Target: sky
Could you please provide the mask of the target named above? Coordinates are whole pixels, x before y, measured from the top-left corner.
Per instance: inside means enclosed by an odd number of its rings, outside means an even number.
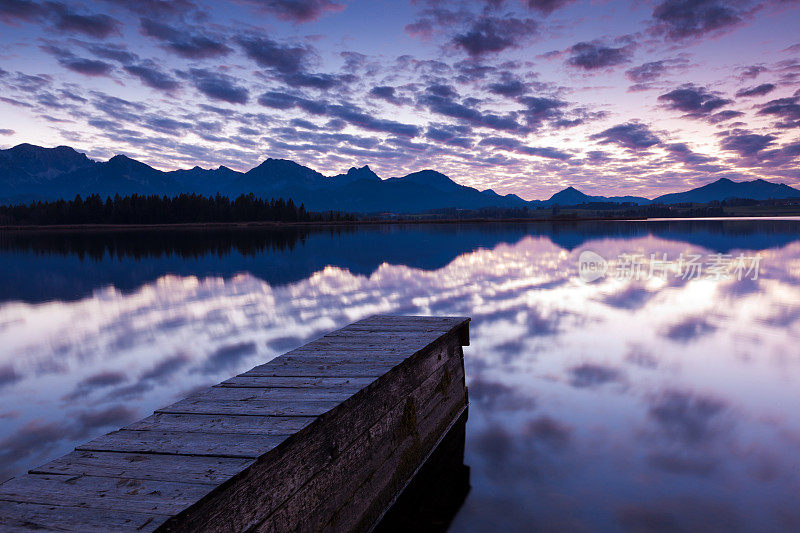
[[[800,1],[794,0],[473,0],[124,0],[76,1],[0,0],[0,149],[25,142],[45,146],[68,145],[100,161],[122,153],[161,169],[226,166],[244,172],[269,157],[291,159],[330,176],[367,164],[384,179],[428,168],[443,172],[461,184],[541,200],[570,185],[590,194],[655,196],[699,186],[724,177],[737,181],[761,178],[800,187]]]

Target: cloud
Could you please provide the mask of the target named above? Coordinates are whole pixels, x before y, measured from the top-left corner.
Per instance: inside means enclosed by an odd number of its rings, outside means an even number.
[[[517,150],[518,153],[546,158],[547,159],[552,159],[564,161],[571,158],[571,154],[565,152],[552,147],[538,147],[520,146]]]
[[[150,369],[142,373],[139,378],[141,383],[152,381],[163,383],[167,381],[173,374],[186,366],[191,360],[184,354],[181,353],[164,358]]]
[[[753,65],[746,67],[740,67],[740,71],[739,78],[743,80],[748,79],[754,79],[762,73],[769,71],[765,66],[761,65]]]
[[[125,8],[135,13],[148,15],[150,16],[157,15],[161,17],[171,17],[183,15],[188,15],[190,12],[198,10],[198,6],[193,2],[189,0],[104,0],[107,2]]]
[[[524,145],[520,140],[512,137],[484,137],[478,144],[482,146],[489,146],[521,154],[541,157],[549,159],[564,160],[570,159],[572,155],[552,147],[532,147]]]
[[[568,51],[571,56],[566,60],[569,65],[587,70],[593,70],[611,67],[628,62],[632,56],[632,47],[628,45],[616,48],[605,45],[597,41],[591,42],[580,42],[570,47]]]
[[[550,14],[554,11],[560,9],[573,2],[575,0],[523,0],[523,2],[528,8],[537,11],[546,16]]]
[[[13,135],[15,134],[15,130],[4,128],[0,130],[0,135],[8,136],[9,135]],[[2,376],[0,376],[0,382],[2,382]]]
[[[443,124],[437,124],[428,126],[425,137],[431,140],[452,146],[456,146],[464,148],[472,148],[474,141],[471,136],[473,131],[467,126]]]
[[[524,435],[539,441],[554,449],[563,449],[570,443],[572,435],[572,429],[569,427],[548,416],[541,416],[529,422],[522,431]]]
[[[716,124],[730,120],[736,118],[743,116],[745,113],[740,111],[732,110],[724,110],[711,115],[707,116],[706,120],[712,124]]]
[[[300,23],[315,21],[325,14],[344,10],[346,6],[338,1],[328,0],[244,0],[250,3],[282,20]]]
[[[419,103],[426,106],[433,112],[456,119],[464,121],[474,126],[479,126],[492,129],[509,131],[518,130],[520,126],[513,114],[500,115],[492,113],[485,113],[475,108],[455,100],[455,91],[443,91],[442,86],[430,86],[423,95],[419,96]]]
[[[594,388],[609,383],[622,381],[622,376],[619,370],[607,366],[591,363],[585,363],[569,369],[568,373],[570,377],[570,385],[577,388]]]
[[[292,87],[301,87],[325,90],[333,88],[355,79],[352,75],[340,75],[320,73],[311,73],[299,72],[297,73],[281,76],[281,80],[288,85]]]
[[[536,35],[538,27],[538,23],[532,19],[521,19],[512,17],[506,18],[497,18],[486,16],[481,16],[463,33],[457,34],[453,39],[453,44],[467,52],[471,56],[476,57],[518,47],[525,41]]]
[[[188,73],[183,73],[199,91],[212,99],[237,104],[246,104],[249,99],[249,91],[244,87],[236,84],[234,78],[224,74],[214,71],[203,69],[191,68]]]
[[[635,67],[626,70],[625,75],[631,81],[637,83],[642,83],[654,81],[660,78],[668,69],[667,62],[663,60],[659,61],[647,62]]]
[[[267,38],[249,35],[240,37],[236,41],[248,57],[260,66],[271,70],[273,74],[282,82],[292,87],[300,87],[327,90],[355,80],[356,76],[352,74],[343,74],[312,73],[307,71],[307,63],[314,53],[311,48],[304,46],[282,44]]]
[[[376,118],[374,114],[368,113],[356,106],[348,103],[338,104],[331,104],[327,102],[316,100],[312,100],[280,91],[268,91],[259,97],[258,101],[262,106],[284,110],[299,108],[311,114],[325,116],[371,131],[383,132],[406,137],[413,137],[419,134],[419,128],[415,125],[399,123],[395,121]]]
[[[528,126],[535,129],[539,127],[546,121],[555,121],[560,120],[563,116],[563,110],[567,105],[567,103],[556,98],[546,97],[526,96],[518,99],[519,103],[526,106],[522,113]]]
[[[690,445],[696,445],[704,443],[717,436],[720,430],[718,419],[726,410],[726,405],[715,399],[697,396],[687,392],[679,391],[667,391],[653,401],[648,414],[667,437],[673,440]]]
[[[247,56],[261,67],[270,68],[284,74],[294,74],[303,71],[303,67],[310,50],[304,47],[283,45],[269,39],[251,36],[245,36],[237,39],[237,43],[241,46]]]
[[[536,403],[534,398],[521,392],[519,388],[507,385],[498,381],[491,381],[481,377],[477,377],[469,382],[470,399],[487,411],[527,411],[533,409]]]
[[[152,61],[147,60],[139,64],[123,66],[124,70],[140,79],[142,83],[152,88],[169,91],[177,89],[180,85],[176,80],[167,74],[159,70]]]
[[[21,459],[47,450],[57,442],[67,437],[70,431],[61,423],[49,423],[36,420],[29,422],[12,434],[4,436],[0,441],[0,466],[7,468],[9,464]]]
[[[75,72],[88,76],[107,76],[113,69],[112,65],[103,61],[78,57],[68,50],[52,45],[45,45],[40,48],[46,52],[54,56],[60,65]]]
[[[131,422],[137,418],[137,412],[130,408],[122,405],[118,405],[103,409],[80,412],[74,417],[78,425],[70,436],[75,439],[84,438],[90,435],[96,434],[99,429],[110,427],[117,428]]]
[[[108,44],[89,44],[85,47],[94,55],[100,58],[113,60],[125,64],[133,63],[138,60],[138,56],[134,53],[130,52],[122,45]]]
[[[705,36],[707,34],[718,34],[740,23],[745,12],[745,6],[750,2],[734,0],[665,0],[656,5],[652,14],[652,30],[655,34],[663,35],[670,40],[680,40]]]
[[[777,87],[773,84],[769,83],[765,83],[754,87],[739,90],[735,95],[737,97],[741,97],[762,96],[767,94],[773,91]]]
[[[716,93],[711,92],[704,88],[695,86],[691,84],[687,84],[680,87],[658,97],[658,101],[663,103],[667,109],[676,110],[687,114],[684,116],[695,118],[707,118],[707,116],[719,108],[732,103],[732,100],[722,98]]]
[[[616,48],[604,44],[599,41],[592,41],[590,42],[581,42],[570,47],[567,51],[571,56],[567,59],[567,64],[586,70],[594,70],[611,67],[629,62],[633,54],[633,45],[629,44]]]
[[[55,2],[47,2],[45,5],[53,18],[55,27],[60,30],[67,33],[78,33],[100,39],[106,38],[112,34],[118,33],[120,22],[110,16],[103,14],[87,15],[78,13],[74,11],[67,5]]]
[[[186,28],[176,28],[148,18],[142,18],[140,22],[142,33],[161,42],[164,48],[182,57],[190,59],[203,59],[224,56],[230,53],[231,49],[221,40],[206,35],[194,34],[192,29]]]
[[[614,126],[596,134],[591,135],[589,138],[593,140],[599,140],[599,144],[616,144],[625,148],[636,151],[649,148],[660,143],[660,139],[654,134],[650,130],[645,124],[635,121]]]
[[[73,400],[87,396],[96,390],[120,384],[126,380],[126,376],[121,372],[104,371],[86,378],[77,384],[72,392],[68,394],[63,398],[66,400]]]
[[[529,85],[519,79],[512,72],[506,71],[500,72],[500,79],[493,83],[488,84],[486,88],[489,92],[503,96],[510,97],[518,97],[523,95],[528,92],[530,89]]]
[[[222,346],[209,355],[203,367],[204,374],[216,374],[228,370],[232,370],[238,367],[244,358],[248,357],[256,353],[257,349],[254,342],[241,342]]]
[[[800,127],[800,96],[794,96],[792,97],[782,98],[769,101],[761,106],[758,112],[759,115],[768,115],[776,117],[780,119],[776,126],[782,128],[789,128]]]
[[[369,95],[376,98],[386,101],[395,105],[399,105],[404,103],[402,99],[397,96],[397,92],[395,87],[389,86],[375,86],[369,91]]]
[[[729,134],[721,141],[720,146],[725,150],[737,152],[741,157],[750,157],[758,155],[759,152],[772,144],[777,138],[772,135],[767,135],[755,134],[747,132],[734,132]],[[695,331],[700,332],[705,331],[701,322],[694,323],[679,324],[680,328],[677,327],[670,330],[671,334],[668,331],[668,336],[679,340],[685,336],[681,336],[681,331],[691,332]]]
[[[65,33],[80,34],[99,39],[104,39],[119,31],[120,22],[106,14],[80,14],[67,4],[59,2],[50,2],[40,3],[29,0],[0,0],[0,20],[7,22],[19,21],[28,22],[49,22],[55,30]]]
[[[36,20],[44,15],[44,10],[42,6],[36,2],[28,0],[0,0],[0,20],[8,22],[15,20],[29,22]]]
[[[13,365],[8,364],[0,367],[0,388],[14,383],[20,380],[23,377],[18,373],[17,373]],[[0,134],[5,135],[10,135],[15,134],[13,130],[4,129],[0,130]]]

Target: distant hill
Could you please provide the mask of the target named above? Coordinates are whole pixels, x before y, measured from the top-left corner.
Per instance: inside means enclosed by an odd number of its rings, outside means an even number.
[[[425,170],[383,180],[367,166],[350,168],[346,173],[328,176],[290,160],[269,158],[248,172],[238,172],[223,166],[213,169],[194,168],[164,172],[123,155],[118,155],[105,162],[95,161],[70,147],[45,148],[29,144],[22,144],[0,152],[0,203],[6,204],[84,196],[95,193],[105,196],[141,194],[176,195],[182,193],[195,193],[210,196],[218,193],[231,197],[251,193],[264,198],[290,198],[312,211],[334,210],[363,213],[416,213],[440,209],[529,208],[577,205],[591,203],[630,203],[638,205],[695,202],[703,203],[731,198],[769,199],[800,198],[800,190],[785,185],[759,180],[738,183],[725,179],[689,191],[660,196],[654,200],[633,196],[590,196],[570,186],[546,200],[526,201],[513,194],[501,195],[490,189],[483,191],[459,184],[440,172]]]
[[[657,197],[653,202],[666,204],[685,203],[706,203],[717,200],[719,201],[734,198],[760,200],[795,198],[800,198],[800,190],[796,189],[784,184],[772,183],[762,179],[740,182],[735,182],[726,178],[722,178],[714,182],[685,192],[668,194]]]
[[[549,206],[557,205],[564,206],[571,206],[596,202],[605,203],[613,202],[614,203],[631,203],[637,205],[646,205],[652,203],[652,201],[643,197],[627,196],[617,197],[593,196],[587,195],[571,186],[555,194],[549,199],[542,202],[542,205]]]

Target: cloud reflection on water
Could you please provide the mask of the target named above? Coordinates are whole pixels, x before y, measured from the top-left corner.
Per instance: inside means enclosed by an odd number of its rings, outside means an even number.
[[[0,467],[7,476],[62,453],[87,438],[114,428],[201,387],[215,383],[344,324],[374,313],[448,314],[472,316],[472,344],[466,354],[471,403],[466,462],[472,466],[472,492],[454,525],[455,530],[512,530],[582,528],[620,530],[695,528],[718,520],[742,529],[792,529],[800,480],[800,415],[796,411],[800,378],[800,241],[764,249],[759,281],[678,280],[642,282],[605,279],[586,285],[577,278],[575,265],[581,249],[592,249],[609,258],[625,252],[707,254],[715,250],[669,236],[601,236],[567,249],[547,236],[535,235],[463,253],[432,270],[384,262],[367,274],[329,265],[291,283],[273,284],[248,273],[225,276],[166,275],[126,293],[109,286],[77,300],[36,303],[13,301],[0,305],[0,375],[1,412]],[[748,249],[761,249],[755,236]]]

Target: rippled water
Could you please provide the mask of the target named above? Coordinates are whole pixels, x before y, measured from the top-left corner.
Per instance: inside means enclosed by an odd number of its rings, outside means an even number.
[[[8,477],[69,451],[73,446],[137,418],[200,387],[215,383],[349,322],[374,313],[471,315],[471,346],[465,349],[470,405],[465,452],[472,488],[451,530],[605,530],[609,531],[698,530],[799,530],[800,521],[800,221],[768,220],[363,227],[357,229],[277,231],[259,230],[0,234],[0,476]],[[681,277],[675,269],[650,277],[650,254],[670,259],[695,255],[708,262],[715,253],[759,258],[758,276],[718,280],[716,276]],[[607,275],[590,284],[577,275],[578,256],[588,249],[610,261]],[[645,258],[641,279],[625,279],[622,254],[638,254]]]

